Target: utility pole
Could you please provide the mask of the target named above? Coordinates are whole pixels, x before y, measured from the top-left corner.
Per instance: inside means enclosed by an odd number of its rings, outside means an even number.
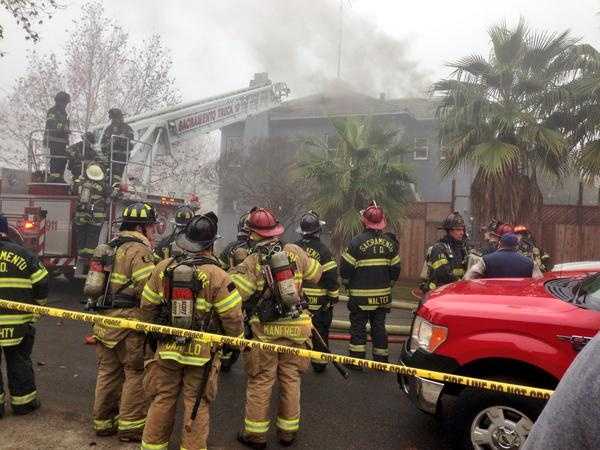
[[[344,0],[340,0],[339,17],[339,36],[338,49],[337,72],[337,78],[340,79],[341,75],[341,64],[342,52],[343,30],[343,16]]]

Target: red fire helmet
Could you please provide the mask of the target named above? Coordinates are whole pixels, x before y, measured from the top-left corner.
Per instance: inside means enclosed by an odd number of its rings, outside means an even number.
[[[250,212],[246,223],[249,230],[265,238],[273,237],[282,235],[285,230],[282,224],[278,222],[273,212],[265,208],[254,207]]]
[[[386,220],[385,215],[382,208],[380,207],[373,201],[366,209],[360,212],[361,221],[366,228],[371,229],[377,230],[381,230],[385,228],[387,224]]]
[[[496,234],[501,237],[507,234],[511,234],[514,232],[513,227],[509,224],[500,224],[496,230]]]

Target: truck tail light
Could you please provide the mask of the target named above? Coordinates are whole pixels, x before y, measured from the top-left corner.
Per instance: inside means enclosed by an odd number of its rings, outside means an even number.
[[[447,338],[448,329],[442,326],[433,324],[427,321],[418,315],[414,321],[411,333],[410,347],[410,351],[413,352],[420,348],[425,351],[431,353],[435,351]]]

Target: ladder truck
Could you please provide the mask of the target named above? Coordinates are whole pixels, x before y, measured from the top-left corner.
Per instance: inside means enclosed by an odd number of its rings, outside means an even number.
[[[176,207],[191,202],[159,190],[152,176],[159,157],[173,157],[173,150],[177,145],[278,106],[290,92],[285,83],[272,83],[266,73],[260,73],[250,82],[249,87],[196,101],[183,103],[156,111],[125,117],[125,122],[134,130],[134,140],[127,140],[126,161],[114,157],[113,148],[116,136],[112,136],[110,143],[110,154],[102,165],[108,185],[114,193],[110,197],[107,218],[103,225],[100,240],[108,240],[115,231],[113,225],[124,205],[137,201],[144,201],[152,204],[157,208],[160,219],[159,231],[163,236],[171,232],[172,220]],[[30,250],[37,254],[53,276],[63,274],[69,279],[84,276],[84,264],[77,264],[77,253],[74,220],[76,209],[81,195],[74,192],[70,182],[53,183],[49,177],[49,150],[42,145],[44,130],[35,130],[30,134],[28,154],[28,168],[26,172],[3,169],[0,181],[0,211],[5,214],[16,234]],[[122,183],[118,185],[112,183],[112,173],[118,163],[124,165]],[[108,123],[92,128],[99,143]],[[84,177],[88,166],[98,165],[98,161],[84,161],[82,171]],[[76,135],[82,136],[83,132],[71,131],[71,142]]]

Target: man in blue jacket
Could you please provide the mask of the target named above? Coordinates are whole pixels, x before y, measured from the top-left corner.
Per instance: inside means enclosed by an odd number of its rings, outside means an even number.
[[[543,276],[537,267],[534,267],[533,260],[519,253],[518,248],[519,239],[517,235],[512,233],[503,235],[500,239],[499,244],[499,249],[492,253],[482,256],[484,257],[470,268],[465,276],[466,280],[481,278],[537,278]]]

